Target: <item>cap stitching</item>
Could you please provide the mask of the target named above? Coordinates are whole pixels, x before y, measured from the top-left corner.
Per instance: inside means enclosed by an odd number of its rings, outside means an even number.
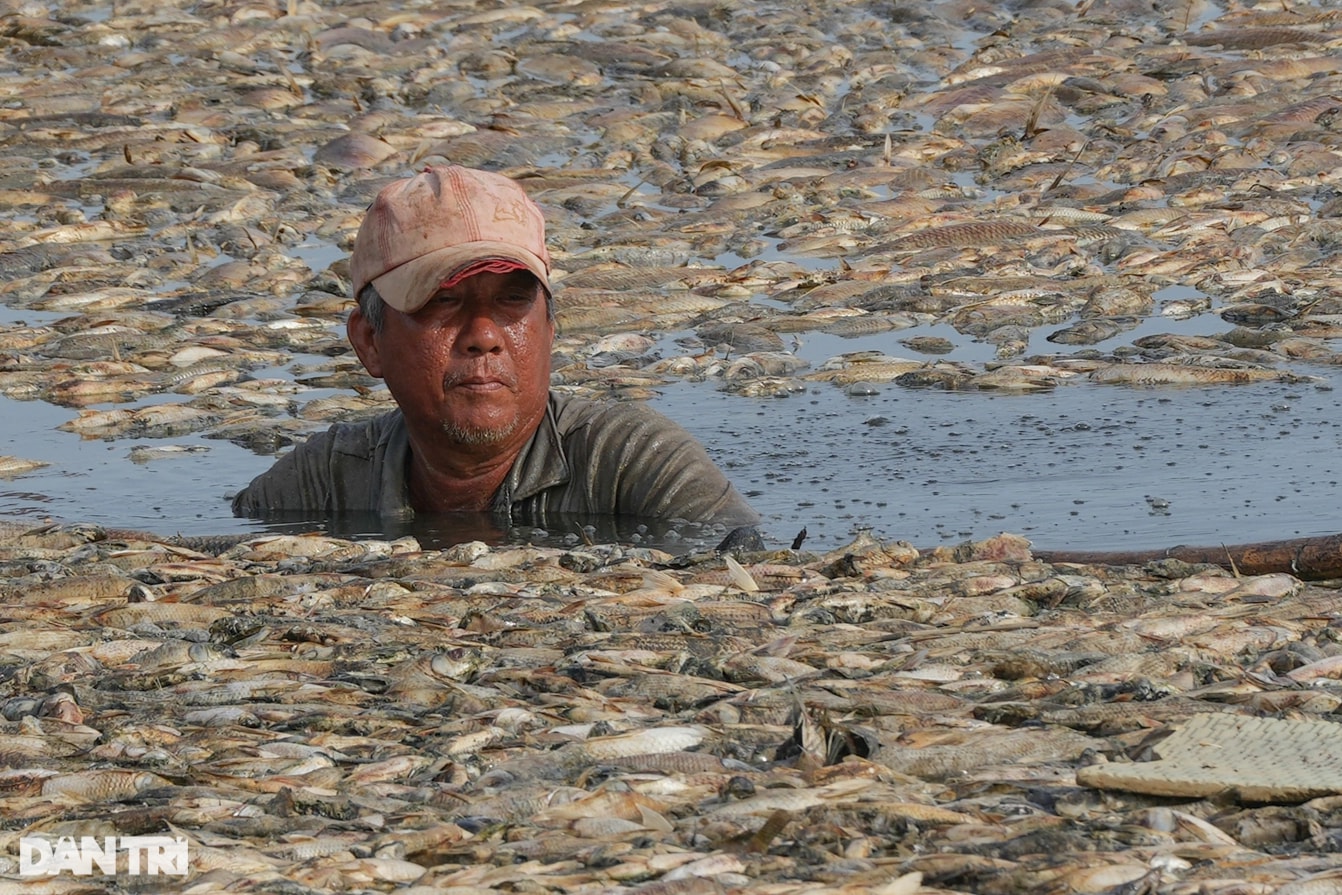
[[[454,165],[448,169],[450,177],[450,183],[457,206],[458,215],[466,224],[466,229],[470,242],[480,241],[481,236],[476,215],[465,200],[467,190],[464,181],[464,176],[460,167]]]

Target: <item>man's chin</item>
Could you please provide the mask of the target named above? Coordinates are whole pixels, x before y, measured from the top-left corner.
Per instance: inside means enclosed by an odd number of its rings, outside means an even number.
[[[487,446],[504,442],[516,432],[517,425],[515,421],[511,423],[492,426],[463,424],[449,422],[443,423],[443,432],[451,442],[467,446]]]

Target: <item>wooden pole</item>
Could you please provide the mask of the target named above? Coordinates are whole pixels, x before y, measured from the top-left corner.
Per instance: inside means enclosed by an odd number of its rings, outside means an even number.
[[[1283,572],[1304,580],[1342,579],[1342,534],[1320,536],[1228,546],[1202,547],[1177,546],[1166,550],[1113,552],[1100,551],[1032,550],[1033,555],[1044,562],[1115,565],[1140,564],[1171,558],[1190,563],[1214,564],[1246,574],[1254,575]]]

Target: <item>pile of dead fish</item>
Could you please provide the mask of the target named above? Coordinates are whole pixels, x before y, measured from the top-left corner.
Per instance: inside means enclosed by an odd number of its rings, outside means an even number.
[[[148,884],[192,892],[339,892],[828,893],[1337,893],[1342,792],[1279,805],[1238,799],[1233,787],[1208,798],[1159,797],[1078,785],[1079,769],[1150,760],[1169,730],[1203,713],[1335,721],[1342,705],[1342,602],[1336,589],[1277,575],[1247,577],[1171,561],[1138,568],[1044,564],[1010,535],[923,554],[904,543],[861,538],[832,554],[680,555],[602,545],[570,550],[473,544],[422,552],[414,541],[344,541],[321,536],[257,537],[214,555],[80,525],[5,530],[0,557],[0,893],[140,892]],[[22,840],[178,836],[189,846],[188,876],[154,879],[114,873],[21,875]]]
[[[0,328],[0,394],[85,409],[64,427],[86,438],[165,438],[200,432],[271,453],[319,426],[382,409],[386,396],[352,358],[340,322],[350,304],[345,254],[364,207],[382,183],[429,163],[454,162],[500,170],[521,181],[547,212],[560,283],[556,386],[636,400],[672,380],[692,379],[747,396],[785,396],[827,383],[859,395],[884,382],[914,388],[1032,391],[1094,383],[1161,386],[1313,379],[1336,364],[1342,309],[1336,228],[1342,94],[1338,12],[1314,7],[1104,0],[1080,4],[855,3],[831,7],[697,2],[635,9],[605,2],[496,7],[372,4],[3,0],[0,17],[5,73],[0,90],[0,300],[13,310],[55,312],[58,320]],[[854,350],[814,365],[794,350],[814,332],[854,337]],[[957,357],[971,340],[994,345],[997,360],[986,364]],[[1164,317],[1177,329],[1120,342],[1123,332]],[[1044,329],[1056,353],[1027,354],[1031,333]]]

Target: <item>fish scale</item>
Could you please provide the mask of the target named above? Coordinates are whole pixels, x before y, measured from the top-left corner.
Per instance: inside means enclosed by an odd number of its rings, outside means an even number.
[[[970,222],[927,228],[867,249],[866,253],[919,251],[934,248],[972,247],[1035,236],[1044,232],[1032,224],[1008,221]]]
[[[133,578],[105,575],[79,575],[20,587],[0,585],[0,601],[8,604],[94,607],[99,605],[123,603],[136,587],[137,583]]]
[[[899,772],[927,779],[939,779],[964,770],[998,762],[1023,763],[1042,761],[1066,761],[1074,758],[1086,749],[1095,747],[1099,742],[1069,730],[1055,729],[1040,736],[1030,737],[1022,736],[1019,731],[995,731],[971,738],[961,745],[932,745],[917,749],[905,749],[896,744],[881,747],[872,755],[872,760]]]
[[[607,635],[585,636],[566,648],[568,652],[591,649],[621,649],[644,650],[661,653],[686,653],[699,656],[712,656],[724,651],[738,651],[751,647],[750,641],[740,637],[714,635],[616,633]]]
[[[1068,709],[1052,709],[1039,712],[1039,718],[1046,723],[1062,725],[1080,730],[1134,730],[1147,728],[1166,719],[1187,717],[1193,713],[1238,711],[1234,707],[1177,697],[1168,697],[1157,702],[1107,703]]]
[[[1163,363],[1141,364],[1109,364],[1091,373],[1088,377],[1096,382],[1110,384],[1144,385],[1236,384],[1262,381],[1299,379],[1298,375],[1283,371],[1263,369],[1233,369],[1189,366]]]
[[[1229,49],[1259,50],[1284,44],[1307,45],[1325,42],[1327,38],[1318,33],[1301,29],[1280,27],[1262,27],[1237,29],[1217,30],[1204,33],[1182,35],[1182,40],[1187,44],[1193,46],[1208,46],[1219,45]]]

